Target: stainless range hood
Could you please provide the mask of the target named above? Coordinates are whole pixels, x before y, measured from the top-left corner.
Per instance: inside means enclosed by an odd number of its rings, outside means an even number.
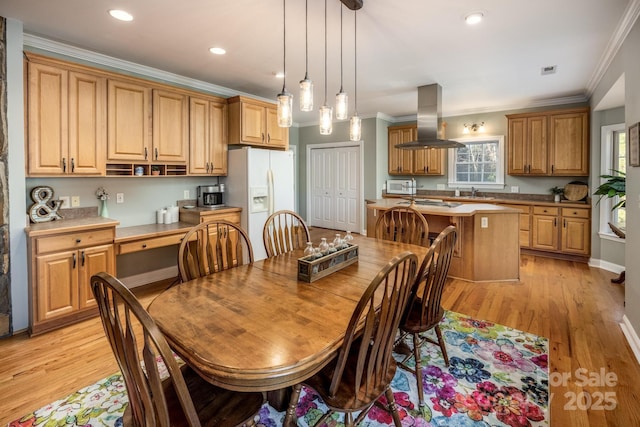
[[[444,139],[440,139],[438,132],[441,120],[441,86],[437,84],[432,84],[418,87],[417,135],[418,135],[417,141],[411,141],[395,145],[396,148],[412,150],[428,148],[458,148],[466,146],[458,142]]]

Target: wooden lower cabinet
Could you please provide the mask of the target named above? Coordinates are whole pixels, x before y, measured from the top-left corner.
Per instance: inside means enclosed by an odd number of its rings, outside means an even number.
[[[519,243],[521,248],[529,248],[531,245],[531,223],[530,206],[526,205],[514,204],[507,204],[501,203],[498,205],[520,210],[519,223]]]
[[[97,314],[97,307],[91,290],[90,277],[102,270],[115,275],[115,253],[113,243],[115,226],[91,231],[55,233],[29,238],[29,251],[31,259],[30,284],[30,334],[34,335],[64,326]]]
[[[532,218],[532,239],[531,248],[556,252],[567,255],[590,256],[590,231],[591,225],[589,208],[562,208],[534,206]]]
[[[590,255],[590,234],[591,222],[589,218],[589,209],[567,208],[563,208],[562,213],[561,252],[583,255]]]
[[[558,209],[556,208],[533,206],[532,227],[532,232],[533,230],[531,248],[536,249],[540,249],[556,251],[559,249],[558,218]]]

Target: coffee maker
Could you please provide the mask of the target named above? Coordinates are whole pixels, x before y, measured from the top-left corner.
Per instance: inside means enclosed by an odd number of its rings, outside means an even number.
[[[213,184],[215,185],[199,186],[197,188],[197,206],[205,208],[215,208],[225,206],[224,201],[224,184]]]

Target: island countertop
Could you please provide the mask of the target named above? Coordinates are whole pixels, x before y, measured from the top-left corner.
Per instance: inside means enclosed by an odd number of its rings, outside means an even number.
[[[416,199],[416,204],[410,205],[410,201],[402,199],[387,198],[385,199],[377,199],[372,201],[366,205],[367,209],[386,210],[398,206],[412,206],[420,212],[427,215],[450,216],[464,217],[465,216],[472,216],[482,213],[520,212],[515,209],[503,206],[486,203],[464,203],[448,201],[443,201],[440,199]],[[425,200],[429,204],[419,204]],[[442,206],[437,204],[438,201],[442,201]]]

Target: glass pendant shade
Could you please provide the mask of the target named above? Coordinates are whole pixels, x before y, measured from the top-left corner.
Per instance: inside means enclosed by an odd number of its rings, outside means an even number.
[[[344,120],[348,118],[348,97],[347,93],[346,93],[341,90],[336,96],[336,119],[340,120]]]
[[[301,111],[313,111],[313,82],[305,75],[304,79],[300,81],[300,107]]]
[[[352,116],[350,120],[350,140],[353,141],[360,141],[362,136],[361,120],[359,116],[357,114],[353,116]]]
[[[287,92],[283,86],[283,90],[277,97],[277,118],[279,127],[292,127],[292,115],[293,97],[291,93]]]
[[[324,104],[319,110],[320,114],[319,116],[320,126],[320,135],[330,135],[332,132],[332,118],[333,112],[332,108]]]

